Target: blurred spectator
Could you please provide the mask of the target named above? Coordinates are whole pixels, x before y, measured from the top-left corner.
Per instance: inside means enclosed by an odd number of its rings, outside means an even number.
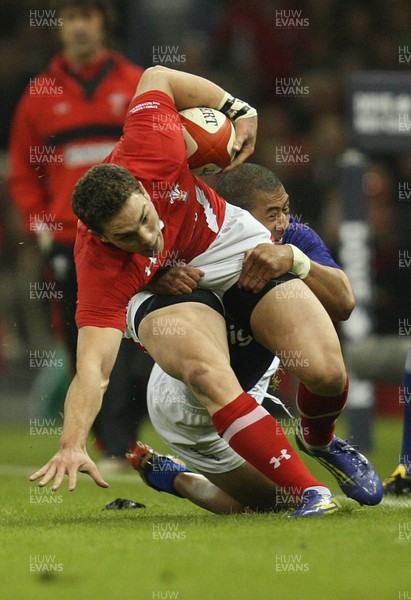
[[[396,182],[390,168],[381,161],[373,161],[368,170],[366,179],[365,190],[368,203],[368,211],[374,255],[375,299],[374,307],[376,320],[375,331],[379,334],[389,334],[398,333],[399,319],[409,317],[409,293],[410,289],[409,278],[399,264],[400,251],[411,250],[409,238],[409,228],[407,239],[401,237],[401,230],[399,204],[396,200]]]
[[[55,56],[46,70],[32,79],[17,106],[10,136],[10,187],[13,199],[20,210],[26,231],[36,238],[52,281],[50,296],[59,294],[64,334],[74,368],[76,358],[77,330],[74,319],[76,310],[77,290],[73,252],[76,233],[77,219],[71,209],[71,197],[75,183],[90,167],[102,161],[109,153],[120,136],[127,107],[134,94],[143,69],[134,65],[120,54],[109,49],[109,37],[116,18],[110,0],[54,0],[48,13],[43,8],[31,9],[30,19],[44,28],[57,28],[63,50]],[[136,353],[131,344],[124,343],[104,401],[104,407],[96,422],[95,430],[107,455],[122,456],[135,439],[136,417],[127,419],[127,429],[122,428],[122,439],[118,439],[113,427],[105,427],[106,412],[112,415],[111,402],[115,403],[117,412],[128,405],[127,413],[141,411],[142,400],[133,403],[133,379],[127,363]],[[40,282],[49,277],[31,272],[31,286],[41,287]],[[100,430],[107,431],[106,435],[99,435]]]
[[[251,3],[246,0],[237,0],[228,4],[216,32],[215,47],[215,62],[218,69],[222,69],[228,79],[230,92],[259,105],[275,97],[276,80],[289,78],[308,65],[312,44],[308,23],[308,15],[305,2],[284,0],[256,0]],[[297,21],[302,23],[301,27],[294,25]]]

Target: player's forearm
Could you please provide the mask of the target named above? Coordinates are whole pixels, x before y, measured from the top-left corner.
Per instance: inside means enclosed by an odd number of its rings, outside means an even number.
[[[69,388],[66,399],[64,409],[64,424],[62,436],[60,442],[60,448],[73,447],[85,448],[88,434],[95,419],[101,407],[103,394],[101,379],[98,372],[90,370],[87,375],[81,376],[76,374]]]
[[[149,68],[145,71],[137,87],[136,95],[153,89],[165,92],[172,98],[178,110],[201,106],[204,106],[220,110],[225,114],[236,124],[238,120],[247,119],[256,119],[257,114],[256,110],[243,101],[235,98],[218,85],[206,79],[196,75],[159,66]]]
[[[158,66],[147,69],[144,73],[137,88],[137,94],[144,92],[147,89],[161,89],[165,87],[164,91],[172,97],[176,106],[179,110],[199,106],[207,106],[211,108],[219,108],[225,92],[221,87],[199,76],[165,67]]]
[[[77,372],[69,388],[65,403],[64,426],[60,447],[80,447],[85,448],[88,433],[101,407],[103,395],[108,385],[110,375],[116,359],[122,335],[120,331],[112,328],[102,328],[90,326],[80,327],[78,334],[77,355]]]
[[[311,266],[308,275],[303,279],[306,284],[313,292],[321,302],[329,314],[332,320],[337,321],[347,320],[355,306],[355,297],[350,283],[348,278],[343,271],[337,268],[322,265],[311,260]]]

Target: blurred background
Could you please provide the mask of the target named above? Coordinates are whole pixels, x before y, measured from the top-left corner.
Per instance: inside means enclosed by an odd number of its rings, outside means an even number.
[[[401,415],[400,387],[407,346],[411,346],[411,180],[411,99],[411,3],[407,0],[305,0],[114,0],[117,17],[111,37],[112,46],[144,69],[157,63],[205,76],[259,109],[259,138],[252,161],[270,167],[281,179],[290,196],[293,213],[319,233],[348,274],[359,278],[359,312],[351,317],[351,327],[340,328],[352,376],[360,384],[353,388],[351,409],[374,414]],[[30,79],[41,73],[60,48],[58,27],[30,16],[48,9],[45,0],[2,0],[0,7],[0,253],[0,418],[4,424],[23,423],[30,417],[57,414],[70,375],[61,338],[58,300],[34,298],[30,291],[40,259],[35,239],[28,239],[8,186],[10,126],[17,103]],[[386,74],[394,75],[392,93],[404,99],[403,126],[393,133],[390,145],[384,143],[384,131],[372,142],[354,122],[353,101],[357,85],[369,85],[367,77],[358,83],[354,76],[373,71],[375,89],[382,85]],[[361,222],[367,233],[365,244],[357,252],[344,253],[344,238],[340,238],[343,224]],[[45,368],[33,367],[29,359],[32,350],[60,348]],[[294,383],[285,376],[280,395],[291,404],[293,400]],[[351,271],[346,262],[363,269],[360,274]],[[365,311],[368,320],[366,327],[360,317]],[[361,280],[368,292],[361,294]]]

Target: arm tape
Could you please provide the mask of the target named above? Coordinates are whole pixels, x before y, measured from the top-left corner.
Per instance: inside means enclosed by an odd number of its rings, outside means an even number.
[[[227,116],[230,120],[234,122],[239,119],[244,118],[248,118],[257,116],[257,111],[252,107],[245,102],[236,98],[225,92],[223,97],[218,108],[221,112]]]
[[[293,254],[293,266],[289,271],[301,279],[304,279],[309,274],[311,266],[311,262],[308,256],[298,248],[292,244],[287,244],[291,247]]]

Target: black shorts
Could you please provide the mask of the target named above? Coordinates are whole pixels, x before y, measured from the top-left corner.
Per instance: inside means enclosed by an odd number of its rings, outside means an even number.
[[[201,289],[196,289],[192,293],[188,294],[153,296],[144,301],[139,308],[136,313],[134,321],[134,330],[138,333],[138,328],[145,316],[158,309],[180,303],[191,302],[203,303],[215,310],[224,317],[226,315],[238,325],[251,332],[250,321],[251,315],[255,307],[262,298],[273,288],[286,282],[297,278],[293,274],[287,273],[277,278],[270,280],[258,294],[241,289],[236,283],[224,294],[223,299],[224,308],[216,295],[209,290]]]
[[[193,302],[205,304],[215,310],[224,317],[224,309],[220,300],[214,293],[209,290],[197,289],[189,294],[167,295],[154,295],[143,302],[136,312],[134,322],[134,331],[137,332],[142,320],[149,314],[154,311],[171,305],[189,302]]]
[[[239,288],[236,282],[223,296],[223,302],[226,313],[235,323],[251,331],[250,320],[252,312],[258,303],[269,291],[277,286],[294,279],[299,279],[291,273],[287,273],[277,278],[270,280],[259,293],[255,293]]]

